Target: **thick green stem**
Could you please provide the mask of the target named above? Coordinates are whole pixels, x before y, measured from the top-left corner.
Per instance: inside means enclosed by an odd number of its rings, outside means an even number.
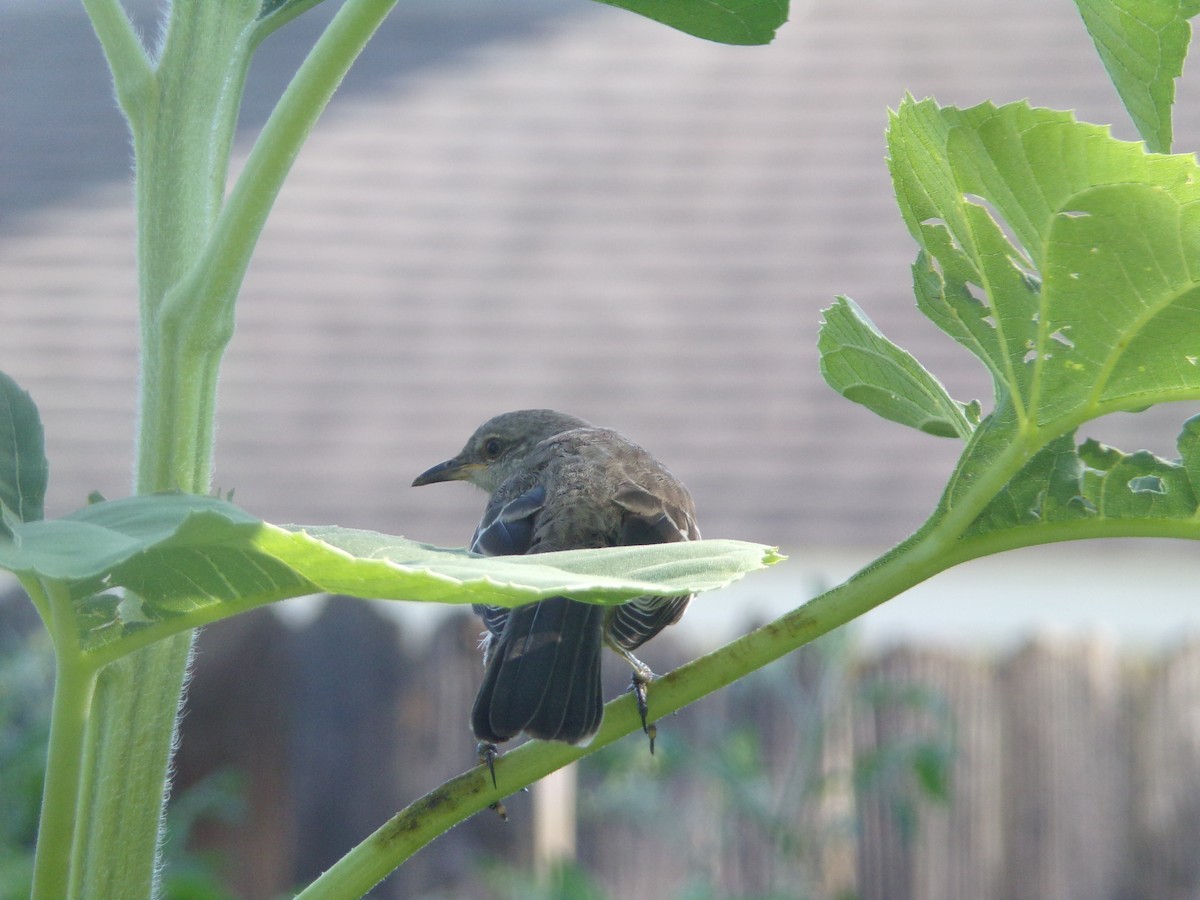
[[[351,64],[396,0],[348,0],[310,55],[268,123],[228,204],[224,200],[230,151],[245,79],[254,47],[279,21],[259,22],[260,0],[175,0],[160,58],[153,70],[117,0],[84,0],[112,69],[118,97],[130,125],[134,145],[142,347],[135,490],[140,493],[169,490],[205,493],[210,487],[218,371],[233,329],[235,300],[257,237],[301,144]],[[87,730],[68,728],[68,697],[79,697],[79,677],[63,677],[62,722],[53,738],[65,780],[55,773],[53,801],[45,807],[51,823],[40,835],[39,864],[62,873],[40,897],[148,897],[154,893],[161,817],[177,715],[192,645],[192,632],[165,639],[108,665],[87,687],[92,706]],[[64,796],[75,798],[66,821],[80,825],[73,841],[63,823]],[[69,868],[57,851],[72,846]]]
[[[136,485],[137,492],[172,490],[203,492],[209,489],[218,368],[233,328],[231,299],[224,315],[193,318],[185,329],[165,311],[171,296],[175,305],[200,305],[204,299],[195,294],[178,298],[178,285],[199,265],[222,207],[230,154],[244,82],[250,61],[258,2],[251,0],[215,4],[199,0],[175,2],[156,76],[156,91],[151,103],[128,110],[134,143],[142,345]]]
[[[186,633],[143,650],[105,668],[98,679],[85,752],[90,772],[81,797],[81,809],[88,811],[72,862],[79,887],[70,897],[149,897],[157,895],[157,853],[162,836],[160,825],[183,682],[190,658],[192,633]]]
[[[246,73],[258,3],[251,0],[215,4],[200,0],[179,0],[173,7],[152,90],[121,97],[134,143],[142,349],[135,490],[140,493],[167,490],[203,492],[209,489],[218,368],[232,325],[221,321],[204,322],[188,335],[164,326],[161,310],[168,293],[196,264],[208,240],[222,204],[231,146]],[[103,669],[96,686],[92,723],[84,750],[91,771],[82,800],[85,827],[73,856],[73,897],[147,897],[155,894],[162,813],[178,711],[194,635],[188,632],[144,649]]]

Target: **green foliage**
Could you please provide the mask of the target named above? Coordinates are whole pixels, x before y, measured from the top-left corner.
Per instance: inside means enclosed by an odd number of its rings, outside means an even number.
[[[50,644],[44,632],[17,637],[0,632],[0,798],[0,899],[30,896],[38,815],[46,761],[46,744],[50,725],[49,704],[53,674],[53,659]],[[186,843],[196,824],[203,820],[235,821],[243,810],[241,778],[229,770],[222,770],[181,792],[173,804],[169,818],[163,889],[164,900],[220,900],[227,895],[217,875],[220,867],[214,861],[187,850]]]
[[[739,45],[765,44],[773,40],[776,30],[788,20],[788,0],[673,0],[599,0],[599,2],[629,10],[692,35],[717,42]]]
[[[978,424],[980,411],[978,402],[966,404],[953,400],[942,385],[909,354],[886,339],[858,306],[849,298],[842,297],[826,312],[819,340],[821,371],[826,381],[848,399],[868,407],[881,416],[935,436],[967,438]]]
[[[602,3],[631,11],[694,36],[717,42],[738,45],[768,44],[788,18],[789,0],[686,0],[597,0]],[[323,0],[263,0],[259,17],[266,29],[273,30],[303,12],[319,4]]]
[[[958,752],[956,726],[953,714],[944,696],[929,687],[913,685],[898,686],[879,679],[862,684],[856,699],[872,717],[897,709],[906,711],[918,725],[910,726],[911,733],[903,737],[890,737],[855,758],[854,781],[859,794],[880,805],[904,840],[911,840],[918,832],[921,811],[929,802],[947,804],[953,794],[952,767]]]
[[[1200,302],[1200,171],[1193,157],[1148,154],[1140,144],[1117,141],[1104,128],[1075,121],[1068,113],[1015,104],[958,109],[908,98],[892,117],[888,135],[891,170],[902,214],[921,250],[912,269],[918,306],[938,327],[976,355],[992,374],[994,409],[977,426],[918,363],[878,334],[847,299],[827,311],[821,342],[826,380],[845,395],[892,419],[929,431],[969,438],[934,519],[927,526],[965,555],[1072,537],[1150,533],[1196,536],[1192,520],[1196,506],[1194,425],[1184,430],[1180,464],[1073,443],[1080,424],[1113,411],[1137,411],[1156,403],[1200,398],[1200,342],[1195,328]]]
[[[525,867],[503,861],[493,860],[485,866],[489,895],[497,900],[604,900],[608,896],[580,865],[567,859],[556,864],[543,877],[533,878]]]
[[[923,250],[915,268],[919,306],[934,323],[970,349],[991,370],[997,389],[997,406],[1009,406],[1020,426],[1066,430],[1074,424],[1117,410],[1137,410],[1157,402],[1200,397],[1200,349],[1180,326],[1190,324],[1200,307],[1200,275],[1191,265],[1200,247],[1200,172],[1193,157],[1148,155],[1139,144],[1114,140],[1103,127],[1076,122],[1070,114],[1015,103],[999,108],[987,103],[964,111],[906,99],[889,127],[890,164],[905,223]]]
[[[0,524],[0,529],[7,530],[15,523],[6,520],[13,519],[20,522],[34,521],[42,518],[48,475],[48,464],[45,456],[42,426],[36,406],[27,392],[23,390],[8,376],[0,372],[0,506],[6,521]]]
[[[74,606],[71,616],[78,624],[78,643],[86,652],[106,647],[106,660],[122,649],[133,650],[147,642],[279,599],[320,592],[399,600],[514,605],[561,594],[588,601],[612,603],[647,594],[680,595],[723,586],[747,572],[780,559],[773,549],[735,541],[704,541],[490,559],[367,531],[331,527],[303,528],[272,526],[219,498],[182,494],[156,494],[95,503],[61,519],[15,524],[12,538],[0,538],[0,564],[32,585],[58,584]]]
[[[231,824],[241,821],[246,813],[245,780],[241,773],[230,769],[219,769],[186,789],[169,807],[166,824],[166,843],[164,849],[163,900],[224,900],[228,892],[219,874],[229,868],[220,854],[209,852],[202,853],[189,850],[187,844],[200,824],[212,822]]]
[[[1175,97],[1175,80],[1181,75],[1191,37],[1190,19],[1200,11],[1200,5],[1194,0],[1075,0],[1082,19],[1125,107],[1147,146],[1155,152],[1170,152],[1172,140],[1171,112]]]
[[[830,766],[831,732],[843,728],[860,699],[853,683],[854,642],[848,629],[827,635],[800,649],[781,665],[759,670],[727,687],[715,712],[697,708],[673,721],[652,758],[637,737],[617,744],[606,753],[588,757],[580,763],[580,816],[598,830],[615,825],[634,834],[652,832],[662,841],[664,810],[669,810],[674,824],[666,850],[679,856],[690,875],[679,896],[693,898],[724,897],[736,886],[722,881],[728,860],[743,859],[746,847],[752,847],[763,868],[742,874],[750,883],[737,885],[739,897],[808,898],[823,896],[824,866],[854,829],[851,815],[837,816],[838,798],[849,789],[851,760]],[[756,893],[741,893],[753,885]]]
[[[0,799],[0,898],[29,896],[33,870],[33,848],[41,796],[49,722],[50,685],[53,677],[51,648],[44,633],[16,639],[0,632]]]

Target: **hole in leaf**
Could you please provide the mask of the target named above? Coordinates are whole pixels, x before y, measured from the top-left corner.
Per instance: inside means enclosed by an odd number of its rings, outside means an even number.
[[[1057,342],[1067,348],[1074,348],[1075,344],[1064,332],[1071,326],[1066,326],[1050,333],[1050,339]]]
[[[1023,255],[1017,256],[1009,255],[1008,260],[1013,269],[1018,273],[1026,289],[1035,294],[1040,294],[1042,287],[1042,278],[1040,273],[1028,258]]]
[[[1139,493],[1150,493],[1163,494],[1167,493],[1166,485],[1162,478],[1152,475],[1146,475],[1133,478],[1127,483],[1131,491]]]
[[[1057,215],[1067,218],[1086,218],[1092,215],[1090,212],[1081,210],[1064,210]]]
[[[981,195],[966,193],[963,198],[968,202],[984,209],[1015,253],[1009,255],[1010,263],[1020,272],[1035,283],[1040,284],[1041,278],[1033,257],[995,205]]]
[[[971,299],[981,306],[987,306],[987,297],[986,293],[981,286],[973,282],[965,282],[964,287],[966,292]]]

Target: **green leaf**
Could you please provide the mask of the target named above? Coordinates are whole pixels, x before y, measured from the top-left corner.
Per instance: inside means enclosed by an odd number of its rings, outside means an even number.
[[[933,322],[977,355],[993,374],[998,408],[1009,405],[1016,431],[1045,430],[1049,439],[1089,419],[1116,410],[1139,410],[1155,403],[1200,397],[1200,270],[1192,264],[1200,257],[1200,171],[1193,157],[1147,154],[1141,144],[1114,140],[1105,128],[1075,121],[1069,113],[1033,108],[1024,103],[959,110],[908,98],[892,117],[888,136],[890,165],[902,214],[922,250],[913,271],[918,304]]]
[[[591,602],[614,603],[645,594],[678,595],[713,589],[782,558],[771,548],[734,541],[705,541],[507,557],[485,558],[372,532],[333,527],[303,528],[273,526],[220,499],[195,495],[163,494],[96,503],[61,519],[21,524],[13,540],[0,540],[0,565],[23,577],[67,584],[75,601],[84,645],[94,648],[156,624],[155,638],[280,599],[319,591],[373,598],[510,606],[560,594]]]
[[[1181,75],[1191,36],[1191,29],[1188,19],[1196,14],[1196,3],[1177,0],[1075,0],[1082,19],[1129,115],[1149,148],[1157,152],[1169,152],[1172,141],[1171,109],[1175,98],[1175,80]]]
[[[940,382],[909,354],[885,338],[853,300],[841,297],[825,312],[818,343],[822,376],[830,386],[848,399],[861,404],[883,417],[936,436],[968,438],[978,422],[978,404],[966,405],[952,399]]]
[[[1073,520],[1087,520],[1094,523],[1106,520],[1193,520],[1200,516],[1200,416],[1185,422],[1178,441],[1180,460],[1168,461],[1145,451],[1126,453],[1088,438],[1077,447],[1072,433],[1057,438],[1032,457],[996,496],[967,532],[970,537],[1008,529],[1061,524]]]
[[[629,10],[689,34],[720,43],[743,45],[765,44],[773,41],[777,29],[788,19],[788,0],[597,0],[605,4]]]
[[[288,19],[293,18],[303,12],[319,4],[323,0],[262,0],[259,15],[260,20],[276,15],[285,15]]]
[[[268,35],[305,12],[323,2],[323,0],[262,0],[255,31],[255,42],[261,42]]]
[[[0,372],[0,502],[16,519],[27,522],[41,519],[48,477],[48,463],[45,456],[42,426],[37,408],[29,394],[23,390],[8,376]]]
[[[995,496],[965,534],[972,536],[1018,527],[1042,525],[1052,521],[1086,517],[1095,511],[1084,502],[1082,481],[1083,465],[1076,451],[1073,434],[1067,434],[1053,440],[1032,457]]]

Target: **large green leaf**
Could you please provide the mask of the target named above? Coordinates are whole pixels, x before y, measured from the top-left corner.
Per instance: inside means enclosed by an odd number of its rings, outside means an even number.
[[[1197,13],[1196,0],[1075,0],[1084,23],[1129,115],[1149,148],[1157,152],[1169,152],[1172,141],[1171,109],[1175,98],[1175,80],[1181,75],[1191,37],[1189,19]]]
[[[952,399],[942,384],[911,356],[884,337],[860,308],[850,298],[841,297],[825,312],[818,343],[821,371],[828,384],[848,399],[863,405],[884,417],[936,436],[967,438],[978,423],[978,403],[964,404]]]
[[[1102,127],[1076,122],[1069,113],[1033,108],[1023,103],[958,110],[908,98],[892,118],[888,139],[893,177],[904,220],[923,250],[914,269],[919,306],[936,324],[975,353],[992,371],[999,402],[1010,402],[1017,426],[1064,434],[1082,421],[1116,410],[1134,410],[1159,402],[1200,397],[1200,267],[1200,171],[1193,157],[1147,154],[1141,144],[1117,141]]]
[[[789,0],[597,0],[602,3],[632,11],[689,34],[716,42],[738,45],[760,45],[772,41],[778,28],[787,21]],[[323,0],[263,0],[259,17],[264,34],[275,29]]]
[[[788,0],[597,0],[603,3],[632,11],[692,35],[717,42],[739,45],[754,45],[768,43],[773,40],[776,31],[788,19]]]
[[[1074,437],[1082,423],[1114,411],[1137,411],[1158,403],[1200,399],[1200,168],[1193,157],[1149,154],[1141,143],[1116,141],[1105,128],[1075,121],[1071,114],[1018,103],[961,110],[906,98],[891,119],[888,133],[889,161],[902,216],[920,247],[912,274],[918,306],[938,327],[977,356],[992,374],[995,406],[982,421],[953,415],[954,405],[934,377],[875,331],[847,300],[831,309],[821,339],[823,366],[832,385],[882,415],[933,432],[950,424],[968,440],[935,513],[914,539],[937,535],[940,553],[962,558],[1048,540],[1142,534],[1200,538],[1200,457],[1195,420],[1186,427],[1175,463],[1144,452],[1127,453]]]
[[[34,521],[42,518],[48,475],[48,464],[45,456],[43,432],[37,408],[29,394],[23,390],[7,375],[0,373],[0,502],[10,515],[22,521]]]
[[[269,525],[221,499],[171,493],[96,503],[62,519],[19,524],[12,540],[0,540],[0,565],[28,580],[66,585],[76,605],[84,644],[93,648],[156,624],[155,637],[217,619],[275,600],[319,591],[373,598],[510,606],[560,594],[591,602],[614,603],[644,594],[678,595],[716,588],[781,558],[771,548],[734,541],[708,541],[509,557],[485,558],[372,532],[332,527],[303,528]]]

